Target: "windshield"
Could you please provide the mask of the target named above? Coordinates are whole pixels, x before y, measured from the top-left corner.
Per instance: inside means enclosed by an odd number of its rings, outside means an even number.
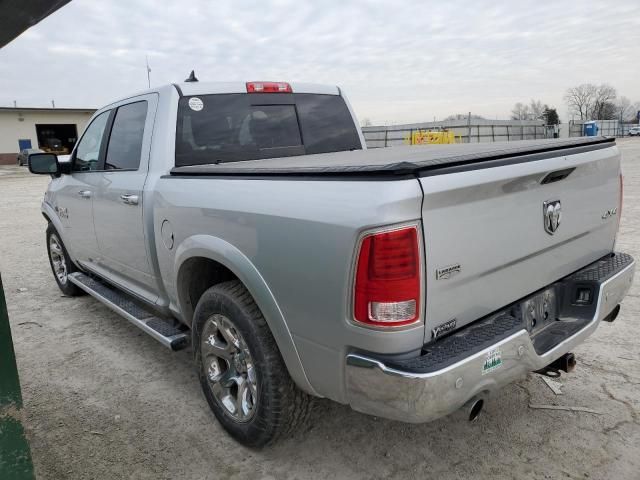
[[[354,121],[342,97],[335,95],[305,94],[215,94],[192,97],[184,97],[179,100],[176,139],[176,166],[180,166],[228,162],[361,149],[361,144]]]

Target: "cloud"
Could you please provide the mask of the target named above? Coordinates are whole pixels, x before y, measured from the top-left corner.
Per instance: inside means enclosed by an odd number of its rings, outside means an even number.
[[[288,80],[339,84],[347,92],[358,115],[379,122],[413,122],[469,111],[490,117],[506,118],[513,103],[538,98],[564,111],[562,95],[569,86],[585,82],[609,82],[633,100],[640,100],[636,44],[640,44],[640,4],[638,0],[594,3],[586,7],[571,1],[542,2],[497,0],[493,2],[451,1],[446,2],[329,0],[315,3],[284,0],[273,1],[215,2],[196,0],[186,3],[145,0],[100,2],[75,0],[0,50],[0,104],[46,105],[53,97],[60,106],[98,106],[147,86],[145,56],[150,58],[152,84],[182,81],[193,68],[201,80]]]

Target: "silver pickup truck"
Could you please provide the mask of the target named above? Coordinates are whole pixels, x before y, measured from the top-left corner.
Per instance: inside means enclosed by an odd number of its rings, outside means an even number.
[[[550,375],[571,370],[576,362],[571,352],[604,321],[614,321],[634,275],[634,259],[614,250],[622,206],[620,155],[613,139],[599,137],[502,143],[405,147],[368,150],[348,102],[336,86],[272,82],[226,83],[189,82],[161,87],[117,101],[97,111],[66,163],[49,153],[30,155],[30,171],[53,175],[41,209],[48,224],[46,242],[56,283],[67,296],[88,292],[172,350],[191,345],[204,394],[216,417],[228,432],[245,445],[261,446],[283,436],[306,418],[312,396],[329,398],[364,413],[407,422],[427,422],[463,408],[470,419],[476,419],[488,395],[534,371]]]

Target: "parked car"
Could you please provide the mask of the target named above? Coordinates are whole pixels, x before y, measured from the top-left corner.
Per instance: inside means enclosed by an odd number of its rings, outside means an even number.
[[[37,153],[42,153],[43,151],[39,149],[22,149],[17,156],[17,165],[19,166],[23,166],[28,165],[28,158],[30,154]]]
[[[45,152],[54,153],[60,155],[64,155],[69,154],[69,149],[63,146],[61,140],[57,138],[46,138],[42,147]]]
[[[598,137],[495,143],[398,147],[367,150],[355,116],[341,90],[334,86],[261,82],[237,83],[186,83],[163,86],[113,103],[97,111],[65,164],[50,153],[31,155],[31,172],[53,175],[42,204],[49,259],[56,283],[66,296],[89,293],[172,350],[192,345],[195,364],[206,400],[223,427],[244,445],[261,446],[285,435],[306,419],[311,396],[326,397],[364,413],[406,422],[427,422],[464,408],[470,421],[476,419],[489,395],[533,371],[554,374],[574,368],[573,349],[591,335],[602,320],[613,322],[633,279],[635,264],[632,256],[614,251],[622,204],[620,154],[613,139]]]
[[[628,132],[629,136],[640,136],[640,126],[634,126],[636,127],[631,127]]]

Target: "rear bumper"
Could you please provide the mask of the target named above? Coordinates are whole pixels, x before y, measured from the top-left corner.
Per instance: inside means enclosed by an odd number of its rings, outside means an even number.
[[[412,361],[395,363],[377,359],[372,355],[353,353],[346,356],[346,383],[348,402],[354,410],[373,415],[411,423],[427,422],[449,414],[457,410],[473,397],[491,394],[506,385],[524,377],[531,371],[542,369],[581,343],[594,332],[601,320],[607,317],[623,299],[632,284],[636,264],[629,255],[616,254],[605,258],[556,283],[563,289],[588,282],[595,286],[596,298],[588,318],[563,318],[561,323],[575,325],[578,321],[581,328],[562,339],[547,351],[539,352],[525,326],[495,327],[496,322],[491,323],[491,328],[499,340],[482,339],[469,349],[468,355],[456,353],[455,361],[437,369],[420,367],[434,364],[427,357],[430,353]],[[474,331],[484,331],[481,321]],[[453,344],[453,350],[459,350],[461,342]],[[456,334],[461,338],[465,335],[464,331]],[[488,336],[474,333],[475,337]]]

